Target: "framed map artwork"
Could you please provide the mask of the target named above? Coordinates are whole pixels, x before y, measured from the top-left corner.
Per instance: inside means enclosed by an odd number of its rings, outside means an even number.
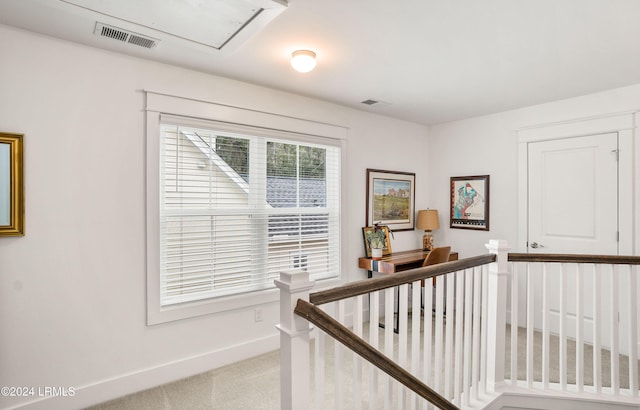
[[[415,173],[389,171],[373,169],[367,169],[367,195],[366,226],[385,225],[392,231],[400,231],[413,230],[415,223]]]
[[[450,227],[454,228],[484,230],[489,231],[489,218],[490,214],[489,207],[489,175],[482,175],[480,176],[451,177],[450,182]]]

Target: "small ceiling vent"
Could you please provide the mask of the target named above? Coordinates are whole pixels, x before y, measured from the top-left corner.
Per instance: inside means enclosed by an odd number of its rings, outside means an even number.
[[[363,104],[371,106],[375,105],[382,106],[387,106],[391,105],[391,103],[378,99],[367,99],[363,101],[360,102]]]
[[[150,49],[156,47],[159,42],[159,40],[145,36],[98,22],[97,23],[93,34],[101,37],[105,37],[142,47]]]

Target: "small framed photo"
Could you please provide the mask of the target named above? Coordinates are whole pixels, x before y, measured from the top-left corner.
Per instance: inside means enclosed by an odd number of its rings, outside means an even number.
[[[367,169],[367,193],[366,226],[373,226],[377,224],[388,226],[391,231],[405,231],[414,229],[415,201],[415,173],[389,171],[373,169]]]
[[[489,183],[490,179],[489,175],[483,175],[479,176],[451,177],[450,182],[450,227],[453,228],[483,230],[488,231],[490,211],[489,206]]]
[[[384,226],[377,227],[379,231],[376,231],[374,226],[368,227],[362,227],[363,236],[363,240],[365,249],[366,257],[372,257],[372,247],[377,245],[375,243],[378,237],[383,245],[382,250],[382,255],[387,255],[391,254],[392,250],[391,251],[390,233],[388,227]]]

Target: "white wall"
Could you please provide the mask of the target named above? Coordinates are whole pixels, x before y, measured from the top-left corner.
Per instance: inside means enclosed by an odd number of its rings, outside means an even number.
[[[130,58],[0,26],[0,130],[25,134],[26,237],[0,238],[0,386],[32,386],[75,387],[75,397],[38,401],[44,397],[0,398],[0,409],[31,402],[30,408],[82,407],[213,368],[259,353],[277,348],[278,307],[275,303],[262,306],[265,320],[255,323],[253,307],[154,326],[146,326],[145,281],[145,158],[143,89],[336,124],[349,128],[346,177],[348,212],[342,224],[349,234],[342,250],[348,268],[345,279],[362,279],[367,273],[357,268],[357,258],[363,254],[361,230],[365,220],[366,167],[417,173],[417,209],[427,207],[425,147],[426,127],[306,98],[170,66]],[[421,231],[398,233],[393,243],[394,251],[419,247]]]
[[[441,229],[435,232],[435,242],[449,244],[460,253],[460,257],[467,257],[485,253],[484,243],[491,239],[506,239],[515,251],[526,251],[517,247],[518,231],[518,149],[517,130],[521,128],[636,110],[640,107],[640,85],[632,86],[536,106],[433,126],[429,128],[428,150],[427,188],[433,207],[441,210]],[[490,174],[490,232],[449,228],[449,177],[456,176],[485,175]],[[634,180],[635,200],[634,215],[638,214],[638,177]],[[639,232],[633,215],[622,215],[623,223],[636,224],[635,233]],[[635,143],[634,164],[638,161],[638,144]],[[639,172],[636,166],[635,175]]]

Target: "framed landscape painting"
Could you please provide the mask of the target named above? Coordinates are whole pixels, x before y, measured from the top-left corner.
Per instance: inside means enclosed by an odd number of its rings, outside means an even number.
[[[484,230],[489,231],[489,175],[483,175],[479,176],[451,177],[450,184],[450,227],[454,228]]]
[[[387,226],[392,231],[414,230],[415,198],[415,173],[389,171],[373,169],[367,169],[367,193],[366,226],[372,226],[376,224]]]

